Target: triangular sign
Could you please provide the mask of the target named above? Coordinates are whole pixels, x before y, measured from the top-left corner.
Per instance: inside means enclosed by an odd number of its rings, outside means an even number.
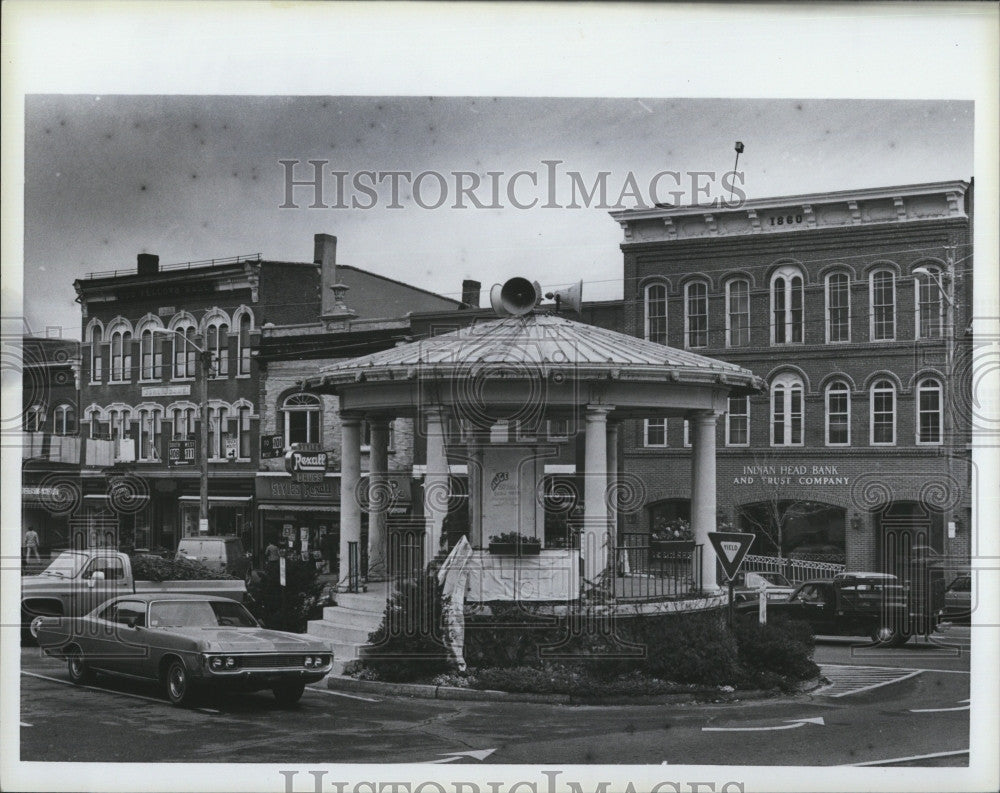
[[[727,532],[709,532],[708,536],[717,553],[718,559],[728,580],[732,580],[736,575],[754,539],[754,535],[749,533]]]

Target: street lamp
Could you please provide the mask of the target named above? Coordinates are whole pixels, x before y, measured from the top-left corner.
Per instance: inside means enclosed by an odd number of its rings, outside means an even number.
[[[946,271],[940,273],[925,266],[918,266],[911,271],[914,276],[926,276],[934,282],[946,304],[946,313],[944,333],[945,349],[945,375],[947,379],[946,390],[948,397],[943,406],[943,422],[944,442],[947,447],[946,462],[949,484],[952,479],[952,460],[954,449],[954,442],[951,409],[954,385],[953,380],[954,375],[955,313],[954,287],[955,283],[955,261],[953,248],[947,248]],[[947,536],[953,516],[949,510],[945,518]],[[919,278],[915,278],[918,292],[917,300],[918,306],[920,301],[919,297],[920,283]],[[945,287],[946,282],[951,285],[951,290]]]
[[[200,431],[200,491],[199,532],[208,532],[208,384],[212,358],[212,352],[199,346],[184,334],[176,330],[164,328],[153,328],[153,334],[171,334],[180,338],[198,352],[201,378],[201,389],[200,410],[201,414]]]

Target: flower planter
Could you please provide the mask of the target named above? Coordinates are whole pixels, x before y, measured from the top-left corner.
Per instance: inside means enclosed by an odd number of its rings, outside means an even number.
[[[490,542],[488,546],[488,550],[490,554],[499,555],[522,556],[532,556],[540,554],[541,543],[506,543]]]

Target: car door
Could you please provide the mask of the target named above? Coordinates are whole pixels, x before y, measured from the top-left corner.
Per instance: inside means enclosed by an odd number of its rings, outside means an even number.
[[[117,601],[117,607],[113,616],[116,636],[116,654],[114,660],[114,671],[146,677],[150,676],[150,657],[146,621],[147,604],[143,600],[126,600]]]
[[[825,610],[826,602],[821,583],[808,583],[803,585],[793,594],[784,611],[790,618],[803,620],[809,623],[814,633],[820,633],[827,630],[828,617]]]
[[[82,573],[80,579],[80,586],[76,596],[79,602],[77,613],[85,615],[109,599],[121,593],[125,583],[124,567],[121,559],[117,556],[99,555],[92,559]]]

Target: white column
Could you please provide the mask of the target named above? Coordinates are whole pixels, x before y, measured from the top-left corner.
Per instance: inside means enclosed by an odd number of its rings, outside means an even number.
[[[447,510],[447,498],[449,491],[449,471],[446,453],[442,410],[439,406],[426,409],[427,453],[426,471],[424,485],[425,543],[424,541],[425,564],[429,563],[439,551],[442,538],[442,526]]]
[[[711,412],[699,412],[688,416],[692,447],[691,526],[695,542],[702,546],[701,571],[702,587],[704,591],[717,591],[716,570],[716,554],[707,533],[716,531],[716,431],[717,415]]]
[[[584,558],[584,579],[593,585],[606,570],[608,559],[608,508],[606,503],[608,454],[607,445],[607,415],[613,407],[605,405],[587,405],[586,413],[584,477],[585,481],[584,504],[584,524],[581,539],[581,553]]]
[[[389,421],[381,416],[368,420],[371,430],[370,445],[369,490],[368,547],[368,580],[381,581],[386,579],[387,571],[387,521],[389,505],[387,476]]]
[[[352,414],[341,414],[341,430],[342,434],[341,453],[341,476],[339,566],[339,587],[343,590],[349,586],[349,560],[348,543],[354,542],[360,543],[361,529],[361,509],[357,493],[360,476],[360,416]],[[358,550],[360,558],[360,544]]]
[[[607,424],[607,449],[606,454],[608,482],[608,491],[608,522],[612,548],[617,544],[617,500],[616,496],[618,483],[618,436],[619,426],[617,421],[609,420]]]

